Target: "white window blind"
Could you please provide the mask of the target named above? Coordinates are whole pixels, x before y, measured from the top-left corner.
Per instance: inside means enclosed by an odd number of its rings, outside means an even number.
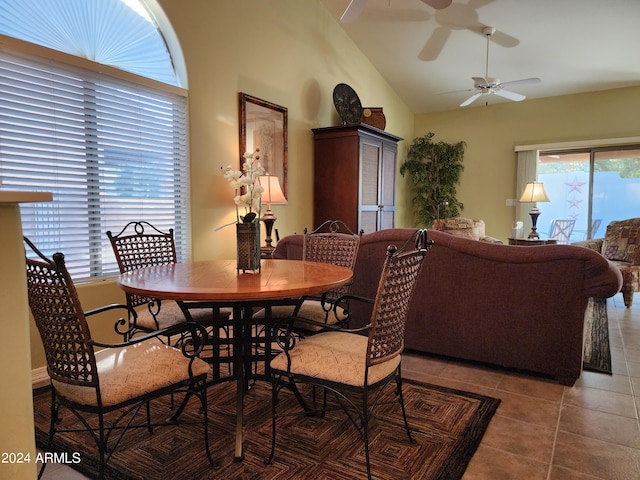
[[[53,191],[53,203],[26,204],[21,207],[24,234],[48,255],[61,250],[74,279],[85,279],[118,273],[118,268],[105,232],[109,229],[117,234],[128,221],[145,220],[164,231],[174,228],[179,261],[184,261],[188,255],[189,190],[187,152],[186,98],[181,95],[66,64],[0,50],[0,178],[3,190]]]

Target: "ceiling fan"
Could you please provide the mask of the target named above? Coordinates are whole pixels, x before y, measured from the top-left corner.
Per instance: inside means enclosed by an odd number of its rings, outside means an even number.
[[[351,1],[343,13],[340,19],[341,22],[346,23],[355,21],[360,15],[364,9],[367,3],[367,0],[351,0]],[[420,0],[424,3],[438,10],[443,9],[451,5],[453,0]]]
[[[489,77],[488,73],[489,51],[490,38],[497,30],[493,27],[484,27],[482,31],[487,40],[485,77],[473,77],[475,93],[470,97],[460,104],[461,108],[467,106],[483,95],[494,94],[513,101],[520,101],[525,100],[526,96],[504,89],[505,86],[526,85],[540,84],[541,78],[530,78],[506,82],[502,83],[498,78]]]

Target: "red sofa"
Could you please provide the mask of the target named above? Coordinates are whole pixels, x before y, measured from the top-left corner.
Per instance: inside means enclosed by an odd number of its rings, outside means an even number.
[[[454,236],[429,229],[429,237],[435,244],[428,253],[414,294],[406,328],[405,345],[407,349],[515,369],[544,376],[566,385],[573,385],[582,369],[583,331],[585,311],[589,297],[607,298],[616,294],[622,286],[621,272],[601,255],[586,248],[567,245],[528,246],[512,246],[488,243]],[[352,294],[374,298],[388,244],[401,246],[414,229],[390,229],[363,235],[355,267]],[[301,259],[303,235],[292,235],[279,240],[272,258]],[[354,314],[353,327],[367,324],[371,309],[359,303],[352,308]]]

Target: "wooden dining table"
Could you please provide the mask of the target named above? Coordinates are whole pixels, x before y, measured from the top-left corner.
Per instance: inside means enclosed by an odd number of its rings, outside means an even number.
[[[249,378],[271,381],[269,365],[273,340],[269,311],[271,306],[292,303],[301,296],[319,294],[346,285],[351,281],[353,273],[350,269],[329,264],[296,260],[275,259],[261,260],[261,270],[254,272],[237,271],[236,260],[214,260],[146,267],[120,274],[117,280],[119,287],[127,293],[163,300],[174,300],[180,305],[187,319],[192,319],[189,310],[195,308],[211,308],[215,310],[229,306],[234,310],[231,318],[233,375],[222,379],[236,381],[236,433],[234,458],[237,462],[244,458],[243,442],[244,396]],[[259,360],[265,362],[261,373],[251,371],[251,363]],[[266,315],[260,320],[253,319],[253,311],[264,306]],[[255,355],[255,341],[264,344],[264,354],[260,357]],[[253,334],[258,321],[262,324],[263,334],[260,338]]]

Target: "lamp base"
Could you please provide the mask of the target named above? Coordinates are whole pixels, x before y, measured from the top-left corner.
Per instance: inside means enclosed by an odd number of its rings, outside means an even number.
[[[539,239],[539,235],[537,232],[537,225],[536,227],[538,216],[540,215],[540,211],[536,209],[535,211],[533,210],[529,213],[531,218],[532,224],[532,229],[528,236],[529,239]]]
[[[276,220],[276,218],[273,214],[270,209],[269,209],[261,219],[265,225],[265,243],[266,245],[262,248],[265,250],[273,250],[275,247],[272,246],[272,239],[271,237],[273,229],[273,226]]]

